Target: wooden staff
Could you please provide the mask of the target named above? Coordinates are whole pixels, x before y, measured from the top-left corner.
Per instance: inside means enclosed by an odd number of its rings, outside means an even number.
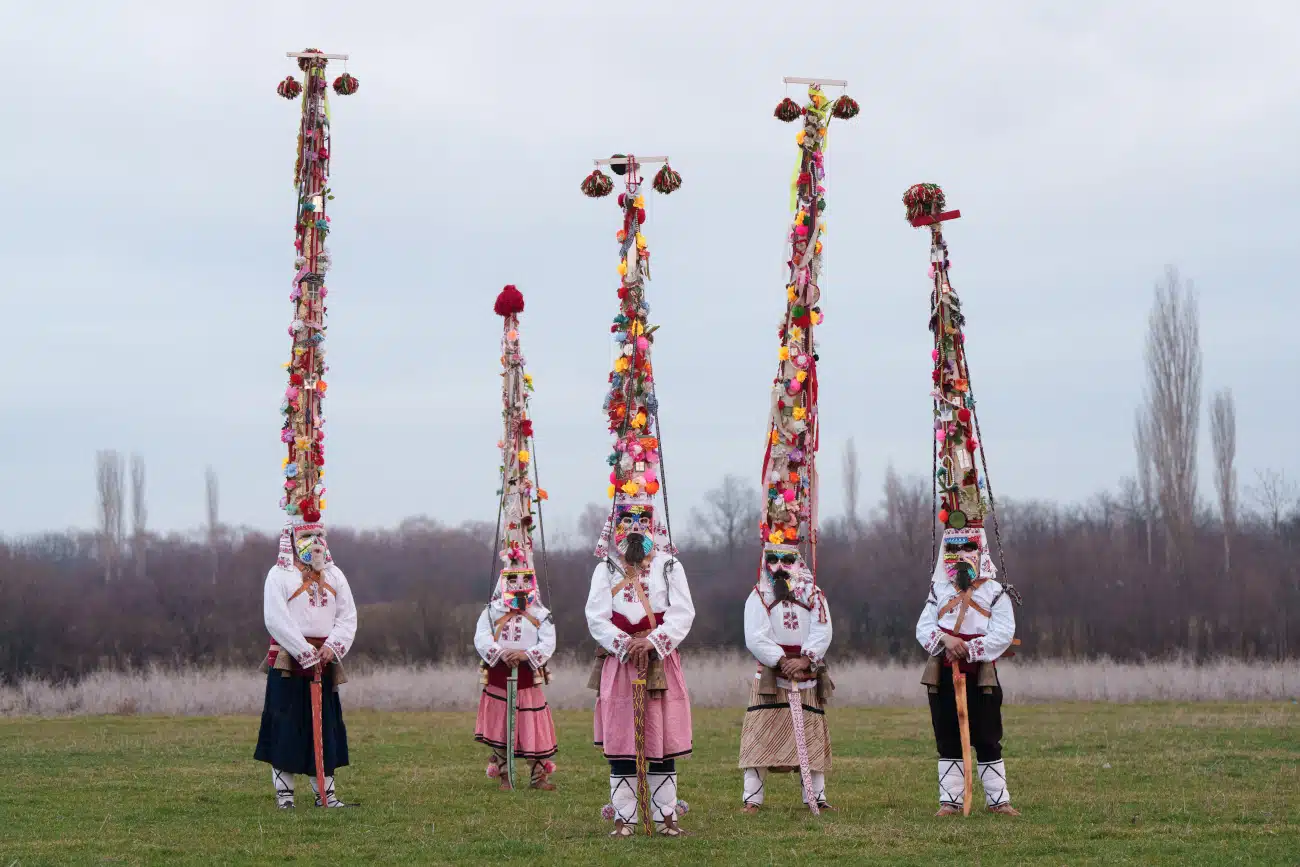
[[[963,815],[968,817],[970,813],[973,791],[972,762],[968,704],[966,690],[966,674],[960,670],[958,661],[952,661],[951,665],[962,752],[963,772],[964,782]]]
[[[511,666],[511,672],[507,679],[507,703],[506,748],[506,758],[507,780],[512,790],[516,787],[515,770],[515,760],[517,713],[518,665]]]
[[[795,741],[801,779],[806,801],[813,815],[819,815],[820,811],[812,782],[804,721],[802,701],[797,681],[791,680],[788,696],[794,730]]]
[[[638,668],[637,675],[632,681],[633,693],[635,756],[637,780],[637,800],[642,826],[647,836],[653,835],[653,823],[650,808],[650,795],[648,783],[648,765],[645,753],[645,723],[647,688],[647,674],[645,668]]]
[[[319,794],[320,806],[328,807],[328,798],[326,790],[323,750],[322,717],[322,665],[318,662],[314,667],[314,674],[310,689],[312,716],[312,726],[313,746],[316,774],[317,787]]]

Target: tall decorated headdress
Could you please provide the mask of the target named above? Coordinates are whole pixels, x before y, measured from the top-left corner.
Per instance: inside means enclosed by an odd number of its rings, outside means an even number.
[[[786,77],[785,83],[808,84],[808,101],[803,107],[787,96],[776,108],[775,117],[785,122],[803,121],[795,137],[799,155],[791,183],[791,209],[794,215],[787,240],[789,255],[785,311],[777,330],[780,339],[778,370],[773,384],[766,450],[763,465],[763,480],[766,496],[760,527],[765,553],[801,559],[807,552],[812,574],[816,574],[817,496],[816,455],[819,443],[816,327],[822,320],[819,279],[821,274],[826,210],[825,165],[828,125],[832,118],[850,119],[860,112],[857,103],[845,94],[832,101],[823,91],[822,85],[844,87],[848,82]]]
[[[932,353],[933,446],[932,459],[932,505],[946,545],[977,545],[980,551],[980,577],[993,578],[997,573],[985,535],[985,521],[994,515],[995,501],[990,484],[968,361],[961,301],[950,280],[950,260],[942,229],[944,223],[962,216],[959,210],[946,210],[946,197],[937,184],[923,183],[909,187],[903,198],[907,218],[913,227],[929,227],[931,238],[929,277],[931,282],[931,309],[929,326],[934,338]],[[992,520],[1000,560],[1005,567],[997,519]],[[1003,580],[1008,593],[1019,604],[1020,594]],[[938,558],[939,539],[932,537],[932,554]]]
[[[283,419],[281,438],[288,452],[282,463],[284,483],[280,505],[287,515],[280,546],[280,565],[286,565],[286,552],[292,560],[290,535],[309,530],[322,530],[321,512],[325,509],[323,403],[327,387],[325,353],[327,273],[332,263],[327,241],[331,229],[326,204],[333,198],[328,179],[331,152],[330,121],[326,67],[330,60],[347,60],[347,55],[325,54],[313,48],[286,55],[297,60],[302,80],[289,76],[278,84],[277,93],[288,100],[300,98],[301,114],[294,179],[297,195],[294,245],[296,253],[289,297],[294,311],[287,331],[291,339],[290,359],[285,363],[288,381],[280,408]],[[358,90],[358,80],[345,72],[333,81],[333,88],[339,95],[350,95]]]
[[[497,525],[499,568],[492,601],[499,601],[509,611],[526,609],[538,601],[534,553],[534,532],[541,529],[541,503],[548,495],[536,483],[536,468],[532,421],[529,416],[529,397],[533,391],[532,377],[526,371],[520,340],[520,315],[524,309],[524,298],[514,285],[506,285],[498,295],[493,308],[503,321],[501,346],[503,435],[500,443],[502,476]],[[544,553],[544,533],[539,533]]]
[[[671,538],[661,434],[651,355],[657,327],[650,325],[646,290],[650,275],[650,254],[643,228],[647,220],[641,168],[645,163],[663,163],[651,182],[655,191],[667,195],[681,187],[681,176],[671,168],[667,157],[638,157],[622,154],[595,161],[597,168],[581,182],[582,192],[593,199],[607,196],[614,190],[614,181],[600,169],[605,165],[622,178],[623,190],[615,199],[624,217],[616,236],[619,249],[617,269],[620,279],[618,288],[619,310],[611,326],[616,349],[604,405],[614,443],[607,459],[610,469],[608,493],[613,508],[594,552],[599,559],[609,556],[618,523],[626,519],[636,521],[647,530],[656,551],[676,554]],[[661,521],[653,505],[662,489],[664,496],[664,513]]]

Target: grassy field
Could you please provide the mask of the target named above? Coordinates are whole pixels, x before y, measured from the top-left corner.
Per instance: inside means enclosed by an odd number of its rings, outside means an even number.
[[[1007,708],[1005,748],[1013,800],[1025,815],[1015,820],[974,812],[969,819],[935,820],[935,765],[928,716],[923,708],[830,709],[836,759],[828,793],[841,812],[813,820],[798,803],[796,776],[777,777],[769,784],[768,807],[758,818],[739,814],[739,774],[734,767],[740,728],[740,710],[698,710],[695,758],[679,763],[689,839],[609,840],[597,810],[607,801],[607,770],[590,744],[590,713],[567,711],[557,714],[562,739],[557,792],[498,793],[484,775],[483,750],[471,742],[472,714],[351,712],[348,717],[354,766],[339,772],[340,794],[363,803],[359,810],[274,810],[267,768],[250,759],[257,721],[250,717],[98,717],[0,720],[0,867],[46,864],[451,864],[615,864],[653,857],[665,864],[874,863],[909,864],[1300,864],[1300,708],[1291,702],[1223,704],[1062,704]]]

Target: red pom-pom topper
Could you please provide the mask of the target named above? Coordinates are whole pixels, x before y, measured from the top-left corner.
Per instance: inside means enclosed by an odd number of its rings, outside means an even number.
[[[524,298],[515,285],[511,284],[504,287],[495,301],[494,309],[497,315],[505,317],[522,313],[524,309]]]

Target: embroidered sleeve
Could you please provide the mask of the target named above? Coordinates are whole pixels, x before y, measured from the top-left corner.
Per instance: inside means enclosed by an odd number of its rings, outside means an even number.
[[[986,634],[967,642],[969,653],[968,658],[972,661],[994,661],[1001,657],[1010,647],[1014,637],[1015,625],[1013,605],[1006,603],[999,605],[993,604]]]
[[[750,594],[746,602],[744,614],[744,623],[746,647],[759,662],[770,667],[776,666],[781,660],[783,652],[773,635],[769,614],[756,587]]]
[[[828,603],[819,589],[814,600],[814,612],[819,606],[824,619],[816,613],[810,612],[810,621],[808,633],[803,645],[803,653],[816,667],[820,667],[824,662],[824,658],[829,648],[832,635],[832,627]]]
[[[599,645],[622,661],[626,659],[629,636],[612,623],[611,570],[607,564],[602,563],[597,566],[593,575],[588,599],[585,608],[585,615],[591,635]]]
[[[937,655],[940,647],[942,632],[938,629],[936,599],[932,584],[929,598],[922,611],[916,627],[916,638],[929,655]]]
[[[319,652],[309,644],[307,650],[296,655],[295,657],[299,665],[304,668],[309,668],[321,662]]]
[[[349,585],[343,572],[336,567],[332,566],[326,568],[337,595],[337,604],[335,608],[335,619],[325,643],[332,649],[336,658],[342,659],[349,650],[354,640],[357,627],[357,610]]]
[[[554,652],[556,645],[554,622],[545,611],[538,612],[545,615],[537,627],[538,641],[530,648],[526,652],[531,667],[536,671],[545,665]]]
[[[499,659],[503,651],[502,646],[494,640],[489,609],[485,608],[481,613],[476,626],[474,641],[475,649],[489,667],[494,666]]]
[[[686,637],[693,623],[695,611],[685,572],[680,563],[671,557],[660,567],[669,602],[662,625],[647,636],[662,659],[667,657]]]
[[[267,577],[264,587],[264,623],[269,634],[281,648],[302,664],[302,659],[308,659],[313,666],[318,658],[317,652],[306,639],[290,610],[280,577],[280,571],[277,566],[271,570]]]

